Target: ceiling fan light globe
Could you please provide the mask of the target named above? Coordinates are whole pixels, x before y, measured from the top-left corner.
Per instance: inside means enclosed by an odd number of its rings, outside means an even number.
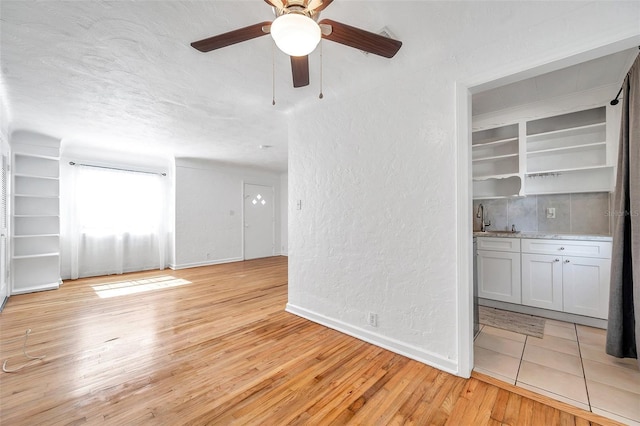
[[[317,46],[321,38],[321,30],[317,23],[312,19],[306,16],[299,14],[289,13],[278,17],[272,23],[270,32],[278,48],[285,53],[291,56],[305,56],[311,53]]]

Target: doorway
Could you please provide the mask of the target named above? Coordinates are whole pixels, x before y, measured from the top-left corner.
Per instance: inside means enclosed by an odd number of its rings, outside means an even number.
[[[244,183],[244,259],[246,260],[272,256],[274,255],[275,243],[275,218],[274,189],[272,186]]]
[[[459,169],[459,188],[458,192],[459,210],[459,227],[462,231],[458,237],[460,263],[459,268],[461,279],[460,288],[464,296],[460,301],[460,327],[462,331],[459,342],[461,350],[461,371],[470,373],[474,366],[473,323],[473,315],[462,314],[467,308],[469,313],[474,313],[473,274],[473,259],[475,252],[471,235],[472,229],[470,215],[473,210],[473,192],[471,162],[472,161],[471,148],[472,117],[478,113],[472,115],[472,103],[476,103],[479,94],[483,97],[485,92],[495,89],[503,95],[510,89],[515,88],[517,83],[523,80],[530,79],[605,56],[612,55],[627,49],[633,49],[637,53],[637,38],[622,41],[544,65],[507,76],[496,76],[496,79],[457,85],[458,130],[460,136],[458,140],[460,149],[458,153]],[[613,92],[606,86],[602,88],[612,98],[606,98],[607,102],[615,96],[618,87],[613,83]],[[485,118],[491,119],[497,117],[498,112],[484,111]]]

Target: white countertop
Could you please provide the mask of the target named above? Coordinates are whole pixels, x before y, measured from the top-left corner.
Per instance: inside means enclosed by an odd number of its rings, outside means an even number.
[[[558,233],[544,232],[507,232],[485,231],[487,232],[473,231],[473,237],[488,237],[511,238],[549,239],[583,240],[588,241],[612,241],[612,236],[608,235],[599,235],[595,234],[591,235],[585,234]]]

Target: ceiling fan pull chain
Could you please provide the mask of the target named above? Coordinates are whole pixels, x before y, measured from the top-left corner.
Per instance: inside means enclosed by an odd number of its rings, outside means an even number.
[[[323,91],[322,87],[323,79],[323,72],[322,74],[323,66],[323,44],[322,39],[319,44],[320,44],[320,88],[319,99],[323,99]]]
[[[275,93],[276,89],[275,88],[275,42],[272,41],[272,105],[276,106],[275,105],[276,103],[275,98],[276,94]]]

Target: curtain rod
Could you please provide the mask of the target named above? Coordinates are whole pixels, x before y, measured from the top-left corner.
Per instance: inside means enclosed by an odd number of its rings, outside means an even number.
[[[619,103],[619,99],[620,95],[622,92],[624,86],[623,84],[623,88],[622,86],[614,99],[610,101],[610,105],[614,106],[618,104]],[[639,48],[640,50],[640,45]]]
[[[89,167],[105,169],[124,171],[131,172],[147,174],[152,174],[157,175],[166,176],[166,173],[153,172],[136,170],[128,169],[113,167],[102,166],[98,165],[86,164],[77,163],[73,162],[68,162],[72,166],[76,166],[74,165]]]

